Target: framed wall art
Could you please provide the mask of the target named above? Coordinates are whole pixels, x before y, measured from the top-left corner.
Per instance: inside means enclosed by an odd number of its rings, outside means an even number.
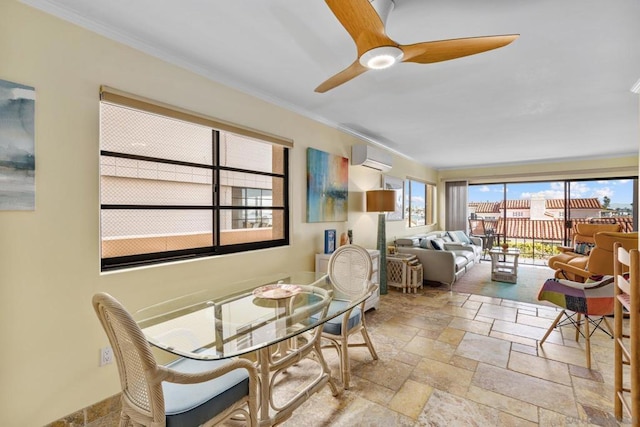
[[[404,219],[404,180],[386,175],[382,175],[382,188],[389,190],[394,190],[396,194],[395,197],[395,210],[392,212],[386,212],[386,221],[400,221]]]
[[[35,210],[35,151],[34,128],[35,100],[35,88],[0,79],[0,184],[0,210]]]
[[[312,148],[307,148],[307,222],[317,222],[346,221],[348,214],[348,173],[349,163],[347,158],[317,150]]]

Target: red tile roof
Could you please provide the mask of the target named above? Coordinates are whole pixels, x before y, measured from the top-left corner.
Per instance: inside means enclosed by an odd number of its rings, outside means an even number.
[[[508,218],[506,221],[502,218],[494,220],[483,220],[487,229],[492,228],[498,233],[502,235],[506,234],[507,238],[528,239],[532,239],[549,241],[554,240],[562,240],[564,237],[564,229],[565,221],[562,219],[538,220],[531,220],[528,218]],[[587,218],[572,219],[572,224],[593,222],[599,220],[609,222],[611,220],[621,224],[623,228],[622,232],[629,232],[633,231],[633,223],[631,217],[618,217],[614,218],[591,219]]]

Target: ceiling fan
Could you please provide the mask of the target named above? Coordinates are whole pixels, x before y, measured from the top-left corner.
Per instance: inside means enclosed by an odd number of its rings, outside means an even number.
[[[519,34],[464,38],[424,42],[408,45],[400,45],[387,36],[383,20],[394,5],[393,0],[325,0],[331,10],[353,39],[356,45],[358,58],[347,68],[331,77],[316,88],[315,92],[323,93],[340,85],[371,69],[380,69],[387,68],[398,62],[411,62],[423,64],[432,63],[454,59],[487,51],[507,45],[517,38]]]

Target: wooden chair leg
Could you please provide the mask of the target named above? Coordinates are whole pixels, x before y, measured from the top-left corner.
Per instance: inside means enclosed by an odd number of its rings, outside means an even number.
[[[591,365],[590,342],[589,319],[588,315],[584,315],[584,332],[586,344],[585,348],[587,367],[589,369],[591,369]],[[579,330],[577,329],[576,329],[578,334]]]
[[[545,341],[560,321],[563,315],[565,315],[565,311],[563,309],[556,318],[545,334],[541,340],[539,344],[541,346]]]
[[[579,313],[577,313],[576,324],[575,337],[575,341],[578,342],[579,340],[580,333],[579,328],[580,328],[581,316],[583,316]]]

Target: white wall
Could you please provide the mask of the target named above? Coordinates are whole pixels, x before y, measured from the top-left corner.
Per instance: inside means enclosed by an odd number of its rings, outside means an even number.
[[[0,329],[2,355],[0,369],[2,426],[41,426],[116,393],[119,386],[115,365],[98,368],[98,350],[108,343],[91,307],[91,296],[98,291],[107,291],[122,301],[131,310],[202,287],[229,288],[229,283],[257,274],[288,270],[314,269],[314,254],[322,250],[323,229],[354,230],[355,243],[374,248],[377,215],[363,213],[363,191],[380,188],[380,173],[363,167],[350,167],[349,221],[345,223],[305,223],[306,173],[306,147],[311,147],[350,158],[350,146],[361,141],[316,122],[218,84],[67,23],[12,0],[0,1],[0,78],[36,88],[36,211],[0,211]],[[98,90],[102,84],[262,131],[293,139],[296,145],[291,153],[291,246],[209,259],[100,275],[99,270],[99,217]],[[398,156],[391,174],[402,178],[410,176],[435,182],[436,173]],[[409,234],[401,222],[390,223],[387,236]]]

